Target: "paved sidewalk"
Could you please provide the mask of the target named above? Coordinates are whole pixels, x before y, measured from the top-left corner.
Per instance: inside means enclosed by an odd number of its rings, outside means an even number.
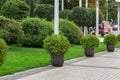
[[[47,66],[49,67],[45,69],[47,70],[44,70],[35,74],[28,75],[23,77],[15,78],[17,79],[11,78],[13,79],[8,78],[8,79],[3,78],[3,80],[120,80],[120,47],[119,49],[115,49],[115,52],[101,52],[100,54],[94,55],[96,56],[92,58],[88,58],[84,57],[75,59],[68,61],[66,61],[63,67],[55,68],[57,67]],[[0,80],[2,80],[1,78]]]

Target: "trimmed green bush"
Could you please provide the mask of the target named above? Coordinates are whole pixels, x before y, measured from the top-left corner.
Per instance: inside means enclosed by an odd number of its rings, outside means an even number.
[[[68,40],[65,36],[61,35],[50,35],[52,36],[47,36],[49,37],[45,38],[44,43],[44,47],[50,54],[54,54],[59,55],[60,54],[64,54],[69,50],[70,46],[70,44]]]
[[[51,21],[54,17],[54,9],[53,5],[47,4],[39,4],[41,5],[37,5],[34,12],[35,16],[39,17],[40,18],[46,18],[46,20]]]
[[[119,43],[120,41],[120,34],[118,34],[117,36]]]
[[[63,19],[69,19],[70,16],[72,11],[70,10],[66,10],[68,9],[65,10],[61,10],[59,14],[59,17]]]
[[[29,7],[24,1],[18,0],[9,0],[5,2],[1,8],[1,11],[2,15],[3,15],[9,18],[13,18],[17,20],[20,20],[28,16],[29,16],[30,12],[30,8]]]
[[[81,41],[81,45],[85,48],[95,48],[99,46],[99,40],[95,35],[89,34],[87,35],[82,37],[80,43]]]
[[[104,39],[104,44],[116,44],[118,40],[116,35],[113,34],[109,34],[105,36]]]
[[[71,14],[70,19],[74,21],[74,23],[76,23],[79,27],[84,26],[90,27],[93,26],[94,28],[96,20],[96,15],[95,17],[96,14],[95,9],[88,8],[80,7],[74,7]],[[99,18],[101,22],[102,18],[101,13],[99,17]]]
[[[16,21],[12,19],[6,18],[2,16],[0,16],[0,38],[3,38],[7,43],[8,44],[13,44],[17,43],[17,40],[22,37],[24,33],[23,34],[22,26]]]
[[[42,19],[42,20],[38,18],[27,18],[23,20],[21,24],[22,24],[24,32],[25,35],[23,36],[24,37],[19,40],[19,44],[23,45],[21,46],[30,47],[43,47],[43,41],[45,38],[46,37],[49,35],[51,35],[53,32],[53,24],[52,23]]]
[[[0,66],[3,64],[6,58],[7,53],[8,49],[8,47],[6,43],[3,39],[0,38]]]
[[[59,28],[63,35],[67,37],[71,44],[77,43],[79,41],[80,37],[80,29],[77,25],[72,22],[68,20],[60,19],[60,21]]]

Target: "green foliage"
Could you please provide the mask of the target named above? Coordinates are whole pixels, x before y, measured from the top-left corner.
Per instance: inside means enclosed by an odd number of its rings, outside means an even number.
[[[8,49],[8,47],[6,43],[3,39],[0,38],[0,66],[3,64],[6,58],[7,53]]]
[[[96,16],[96,12],[95,8],[88,8],[90,15],[91,13],[92,21],[91,25],[92,27],[96,26],[96,18],[95,14]],[[101,12],[99,12],[99,23],[103,22],[101,21],[104,20],[104,17],[103,17]]]
[[[59,14],[60,18],[67,19],[69,19],[70,16],[72,11],[70,10],[66,10],[68,9],[64,10],[61,10]]]
[[[54,9],[53,5],[45,4],[39,4],[41,5],[37,5],[34,12],[35,16],[38,16],[40,18],[46,18],[46,20],[51,21],[54,17]]]
[[[64,54],[69,50],[70,46],[70,44],[68,40],[65,36],[61,35],[50,35],[52,36],[48,36],[44,41],[44,47],[50,54],[54,54],[59,55],[60,54]]]
[[[89,34],[90,35],[83,36],[81,39],[81,45],[85,48],[95,48],[99,46],[99,40],[95,35]]]
[[[77,43],[79,41],[80,37],[80,30],[78,26],[72,22],[67,20],[61,19],[60,20],[60,24],[59,22],[60,29],[59,27],[60,31],[64,34],[63,35],[67,37],[71,44]]]
[[[6,18],[2,16],[0,16],[0,38],[3,38],[7,43],[8,44],[13,44],[17,43],[17,40],[23,36],[23,33],[22,26],[20,26],[20,24],[16,21],[12,19]]]
[[[25,35],[19,40],[19,44],[23,45],[21,46],[30,47],[43,47],[43,41],[45,38],[46,37],[49,35],[51,35],[53,32],[53,24],[52,23],[45,20],[42,20],[38,18],[27,18],[23,20],[22,23],[23,28],[24,32]]]
[[[9,0],[5,2],[1,8],[1,14],[9,18],[13,18],[17,20],[21,20],[21,19],[26,17],[29,16],[30,11],[29,7],[24,1],[16,0]]]
[[[120,34],[118,34],[117,36],[119,43],[120,41]]]
[[[87,12],[86,8],[82,7],[77,7],[73,8],[73,10],[71,14],[70,19],[74,21],[74,23],[75,23],[79,26],[86,26],[87,25],[86,21],[87,23],[87,19],[89,21],[87,18],[86,14]]]
[[[36,5],[40,3],[40,0],[22,0],[24,1],[29,5],[30,9],[30,17],[34,17],[34,9]]]
[[[100,0],[99,2],[99,6],[100,10],[103,15],[104,18],[106,16],[106,12],[107,6],[106,0]],[[108,1],[109,1],[110,0],[108,0]]]
[[[117,36],[113,34],[109,34],[105,36],[104,39],[104,44],[116,44],[118,39],[117,40]]]
[[[77,25],[81,27],[82,26],[89,26],[87,27],[93,26],[94,28],[96,20],[96,15],[95,17],[96,13],[95,9],[89,8],[80,7],[76,7],[74,8],[73,9],[73,10],[71,14],[70,19],[74,21]],[[100,16],[100,21],[104,20],[103,19],[101,13]]]
[[[114,3],[115,2],[110,2],[108,8],[108,13],[109,17],[108,15],[108,20],[113,19],[114,22],[117,22],[117,8]]]

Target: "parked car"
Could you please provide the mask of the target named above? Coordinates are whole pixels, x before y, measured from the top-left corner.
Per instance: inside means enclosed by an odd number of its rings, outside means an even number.
[[[113,28],[113,30],[118,30],[118,25],[114,25]]]
[[[109,23],[109,21],[102,21],[101,25],[100,23],[99,26],[99,35],[100,33],[103,37],[105,34],[111,33],[109,32],[112,32],[112,28]],[[96,30],[95,28],[89,33],[94,34],[95,34]]]

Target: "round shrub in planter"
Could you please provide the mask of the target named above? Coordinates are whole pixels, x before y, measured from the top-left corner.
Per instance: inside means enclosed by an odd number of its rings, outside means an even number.
[[[53,32],[53,24],[52,23],[47,21],[43,19],[35,18],[27,18],[23,20],[21,24],[22,24],[24,32],[25,35],[20,39],[19,40],[19,44],[25,47],[43,47],[43,41],[45,38],[46,37],[52,34]]]
[[[51,57],[51,62],[53,66],[59,67],[63,66],[64,60],[64,54],[69,50],[70,44],[68,40],[65,36],[61,35],[50,35],[52,36],[48,36],[44,41],[44,48],[50,53]]]
[[[109,34],[105,36],[104,39],[104,44],[106,44],[107,49],[109,52],[113,52],[114,50],[114,46],[117,42],[117,36],[116,36],[113,34]]]
[[[0,38],[0,66],[3,64],[6,58],[7,53],[8,49],[8,47],[6,43],[3,39]]]
[[[16,21],[12,19],[6,18],[2,16],[0,16],[0,38],[3,38],[7,43],[8,44],[13,44],[17,43],[18,39],[22,37],[24,33],[22,29],[22,26]]]
[[[90,35],[83,36],[81,39],[81,44],[84,48],[85,52],[85,55],[88,57],[93,57],[94,55],[94,48],[98,47],[99,45],[99,40],[95,35],[89,34]]]
[[[68,20],[60,19],[60,25],[59,23],[60,27],[59,28],[63,35],[67,37],[71,44],[73,44],[78,43],[78,42],[80,39],[80,28],[74,23]]]
[[[5,17],[12,18],[18,20],[20,20],[28,16],[29,16],[30,12],[30,8],[29,7],[24,1],[18,0],[7,0],[3,5],[1,8],[1,11],[2,15],[7,16]]]

